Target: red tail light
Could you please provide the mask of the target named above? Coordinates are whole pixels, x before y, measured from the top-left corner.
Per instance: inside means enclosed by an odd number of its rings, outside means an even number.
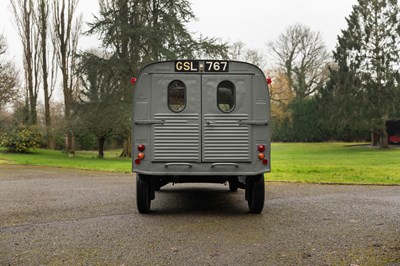
[[[140,152],[137,154],[137,159],[135,159],[135,163],[139,165],[140,164],[143,159],[144,161],[145,156],[144,152],[145,148],[145,145],[144,144],[140,144],[137,146],[137,150]]]
[[[265,145],[258,145],[258,151],[260,152],[264,152],[265,150]]]

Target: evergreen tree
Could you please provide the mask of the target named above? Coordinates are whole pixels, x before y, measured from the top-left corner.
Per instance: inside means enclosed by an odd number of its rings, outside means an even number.
[[[380,134],[381,138],[381,147],[388,147],[387,134],[385,126],[386,120],[393,115],[398,104],[398,97],[400,77],[399,73],[400,67],[399,63],[400,55],[400,10],[397,0],[358,0],[358,4],[353,7],[353,11],[347,19],[347,27],[338,38],[338,43],[333,55],[338,67],[331,70],[331,76],[330,81],[321,95],[324,110],[328,110],[330,116],[337,126],[346,128],[350,125],[355,129],[371,130]]]
[[[86,52],[80,56],[79,64],[77,70],[77,74],[80,79],[81,90],[80,91],[79,100],[75,105],[74,112],[76,116],[74,126],[77,135],[83,136],[88,135],[94,135],[98,143],[98,158],[104,158],[104,146],[107,138],[118,133],[118,128],[123,122],[120,115],[127,111],[122,109],[120,103],[119,84],[113,69],[109,64],[105,56],[99,56],[95,54],[98,52]]]
[[[100,0],[100,14],[90,26],[89,34],[97,34],[101,37],[103,46],[113,54],[109,61],[120,85],[121,105],[125,106],[124,110],[131,110],[131,95],[132,87],[129,83],[130,77],[137,75],[141,67],[148,63],[163,60],[170,60],[180,58],[206,57],[211,58],[227,58],[227,45],[219,44],[217,40],[213,38],[194,37],[186,28],[186,23],[195,19],[189,0]],[[124,150],[122,156],[129,156],[131,147],[130,142],[130,112],[124,114],[126,123],[121,134],[125,141]]]

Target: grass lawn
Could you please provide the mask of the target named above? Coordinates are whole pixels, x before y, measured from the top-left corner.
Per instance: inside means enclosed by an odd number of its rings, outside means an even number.
[[[131,158],[119,158],[120,150],[116,150],[106,151],[104,160],[97,158],[97,152],[91,151],[77,151],[75,157],[69,157],[60,151],[38,149],[33,152],[28,154],[8,153],[0,152],[0,164],[11,164],[34,165],[41,165],[58,167],[69,168],[93,170],[120,172],[131,172]]]
[[[362,184],[395,184],[400,185],[400,147],[394,147],[390,149],[381,149],[365,145],[358,146],[345,143],[273,143],[272,148],[271,162],[272,172],[266,175],[266,180],[275,181],[329,183]]]
[[[272,172],[265,175],[267,181],[305,182],[326,183],[369,184],[395,184],[400,185],[400,147],[383,150],[374,147],[364,146],[352,146],[347,143],[273,143],[272,148]],[[96,159],[96,152],[77,152],[75,157],[70,158],[59,151],[42,150],[38,149],[32,154],[13,154],[0,152],[0,164],[4,163],[36,165],[44,165],[60,167],[120,172],[130,172],[131,166],[131,159],[122,159],[118,157],[120,150],[107,151],[104,159]]]

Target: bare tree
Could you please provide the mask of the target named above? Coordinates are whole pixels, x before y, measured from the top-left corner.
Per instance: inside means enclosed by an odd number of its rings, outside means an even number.
[[[45,119],[46,133],[48,145],[49,148],[54,148],[55,144],[54,137],[52,133],[51,126],[50,100],[52,96],[55,86],[56,75],[55,58],[55,53],[49,49],[49,44],[48,37],[49,33],[48,29],[49,25],[49,19],[50,7],[48,2],[44,0],[39,0],[36,9],[35,22],[39,32],[39,45],[38,45],[40,61],[41,65],[41,71],[42,85],[44,97],[44,107]]]
[[[29,107],[29,120],[31,124],[37,124],[37,109],[36,111],[39,84],[38,75],[38,53],[37,49],[38,39],[38,30],[33,21],[34,19],[34,3],[30,0],[10,0],[12,8],[23,47],[23,55],[25,78]]]
[[[244,42],[239,41],[234,43],[229,47],[229,59],[234,60],[246,62],[256,65],[262,69],[265,67],[265,58],[263,54],[259,51],[247,48]]]
[[[77,78],[72,74],[76,64],[76,57],[78,38],[81,32],[82,17],[78,17],[74,22],[76,8],[79,0],[52,0],[53,14],[52,24],[53,26],[53,43],[57,61],[61,71],[65,110],[65,114],[67,126],[66,141],[66,152],[70,154],[74,154],[75,146],[74,139],[74,135],[71,123],[72,107],[76,96]]]
[[[0,112],[2,109],[2,107],[11,101],[16,99],[18,95],[17,80],[17,73],[14,64],[6,59],[5,56],[7,49],[6,42],[3,36],[4,35],[0,35]]]
[[[287,27],[285,32],[281,34],[277,40],[268,44],[272,58],[280,69],[286,75],[289,86],[297,99],[303,99],[313,94],[321,88],[328,78],[329,72],[327,66],[330,56],[319,32],[313,32],[309,27],[299,24]]]

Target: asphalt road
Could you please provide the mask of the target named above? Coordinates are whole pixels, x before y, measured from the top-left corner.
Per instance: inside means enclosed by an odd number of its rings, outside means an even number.
[[[135,177],[131,174],[109,173],[26,166],[0,165],[0,265],[213,265],[400,265],[400,187],[319,185],[276,183],[267,183],[266,205],[261,215],[249,215],[243,189],[233,194],[225,185],[168,185],[156,194],[156,199],[152,203],[152,214],[142,215],[137,212],[135,200]]]

